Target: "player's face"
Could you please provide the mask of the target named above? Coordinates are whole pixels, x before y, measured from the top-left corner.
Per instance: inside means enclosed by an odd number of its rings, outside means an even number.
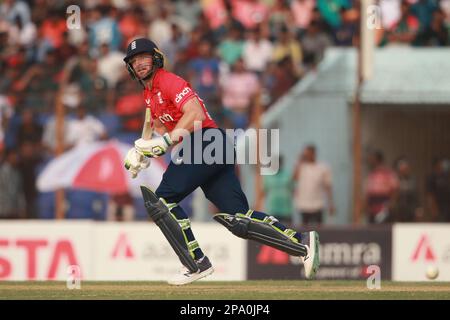
[[[146,53],[137,55],[130,60],[131,65],[133,68],[136,74],[139,78],[143,78],[144,77],[151,71],[152,65],[152,56],[149,54],[144,54]]]

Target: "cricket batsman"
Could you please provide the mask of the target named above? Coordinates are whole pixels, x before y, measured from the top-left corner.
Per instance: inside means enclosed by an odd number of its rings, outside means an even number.
[[[124,61],[132,78],[140,83],[144,88],[143,95],[147,110],[151,116],[151,126],[160,136],[141,138],[135,141],[135,146],[128,153],[125,160],[125,167],[134,176],[149,166],[151,158],[162,156],[173,146],[181,147],[182,158],[173,158],[163,176],[161,183],[154,193],[148,188],[140,186],[148,214],[160,229],[186,269],[167,282],[173,285],[184,285],[209,275],[213,272],[212,264],[202,250],[193,233],[188,216],[178,203],[200,186],[206,197],[222,212],[214,215],[214,219],[238,237],[257,241],[298,257],[303,263],[306,279],[314,278],[319,266],[319,237],[316,231],[300,233],[287,228],[272,216],[251,209],[235,172],[235,163],[226,160],[235,157],[234,143],[210,116],[201,98],[196,94],[187,81],[164,69],[164,57],[153,41],[145,38],[139,38],[129,43]],[[200,132],[203,136],[216,137],[216,143],[220,142],[223,159],[214,163],[193,161],[200,154],[212,143],[211,139],[203,139],[199,143],[192,143],[194,135]]]

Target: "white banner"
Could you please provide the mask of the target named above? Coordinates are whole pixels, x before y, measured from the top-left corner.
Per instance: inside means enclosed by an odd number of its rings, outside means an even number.
[[[129,223],[125,224],[113,223],[103,223],[96,226],[96,234],[95,280],[166,280],[180,270],[182,266],[178,258],[157,226],[152,223]],[[245,241],[236,237],[220,225],[198,223],[193,223],[192,229],[202,249],[212,262],[216,272],[204,280],[246,280],[246,246]]]
[[[67,270],[70,265],[78,265],[81,270],[82,280],[166,280],[181,269],[182,265],[157,226],[150,222],[130,223],[71,221],[62,222],[52,221],[0,221],[0,280],[64,280],[68,278]],[[203,251],[210,259],[215,269],[214,273],[204,280],[215,281],[245,280],[247,265],[246,241],[236,237],[223,227],[214,223],[192,223],[193,231]]]
[[[450,281],[450,224],[395,224],[393,228],[393,281],[430,281],[429,277],[438,270],[438,275],[435,281]]]

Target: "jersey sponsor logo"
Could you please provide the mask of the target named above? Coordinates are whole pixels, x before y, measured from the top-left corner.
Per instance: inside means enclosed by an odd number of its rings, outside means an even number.
[[[174,120],[170,114],[165,113],[165,114],[162,115],[158,117],[161,122],[162,123],[164,124],[165,122],[174,121]]]
[[[159,101],[160,104],[163,104],[164,102],[162,98],[162,93],[159,91],[157,94]]]
[[[149,97],[148,99],[145,99],[145,103],[149,106],[150,106],[151,99],[150,101]]]
[[[184,97],[189,93],[191,92],[191,89],[189,87],[185,87],[181,92],[176,95],[175,100],[176,103],[179,103],[183,98]]]

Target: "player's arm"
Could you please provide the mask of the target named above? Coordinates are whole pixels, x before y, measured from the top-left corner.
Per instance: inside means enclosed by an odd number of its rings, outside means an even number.
[[[187,135],[194,130],[196,121],[200,123],[204,120],[206,116],[200,103],[196,97],[192,97],[183,104],[181,108],[183,115],[177,123],[176,127],[170,133],[168,132],[164,133],[161,137],[156,138],[146,141],[143,139],[138,139],[135,143],[135,147],[140,154],[150,157],[157,157],[164,154],[170,146],[180,141],[181,137]]]
[[[166,127],[165,127],[159,119],[153,119],[154,130],[160,135],[164,135],[167,131]]]
[[[176,142],[180,141],[180,138],[194,130],[194,126],[195,122],[201,123],[206,117],[203,109],[197,97],[194,96],[184,103],[181,109],[183,115],[178,122],[175,128],[169,134],[172,141]]]

